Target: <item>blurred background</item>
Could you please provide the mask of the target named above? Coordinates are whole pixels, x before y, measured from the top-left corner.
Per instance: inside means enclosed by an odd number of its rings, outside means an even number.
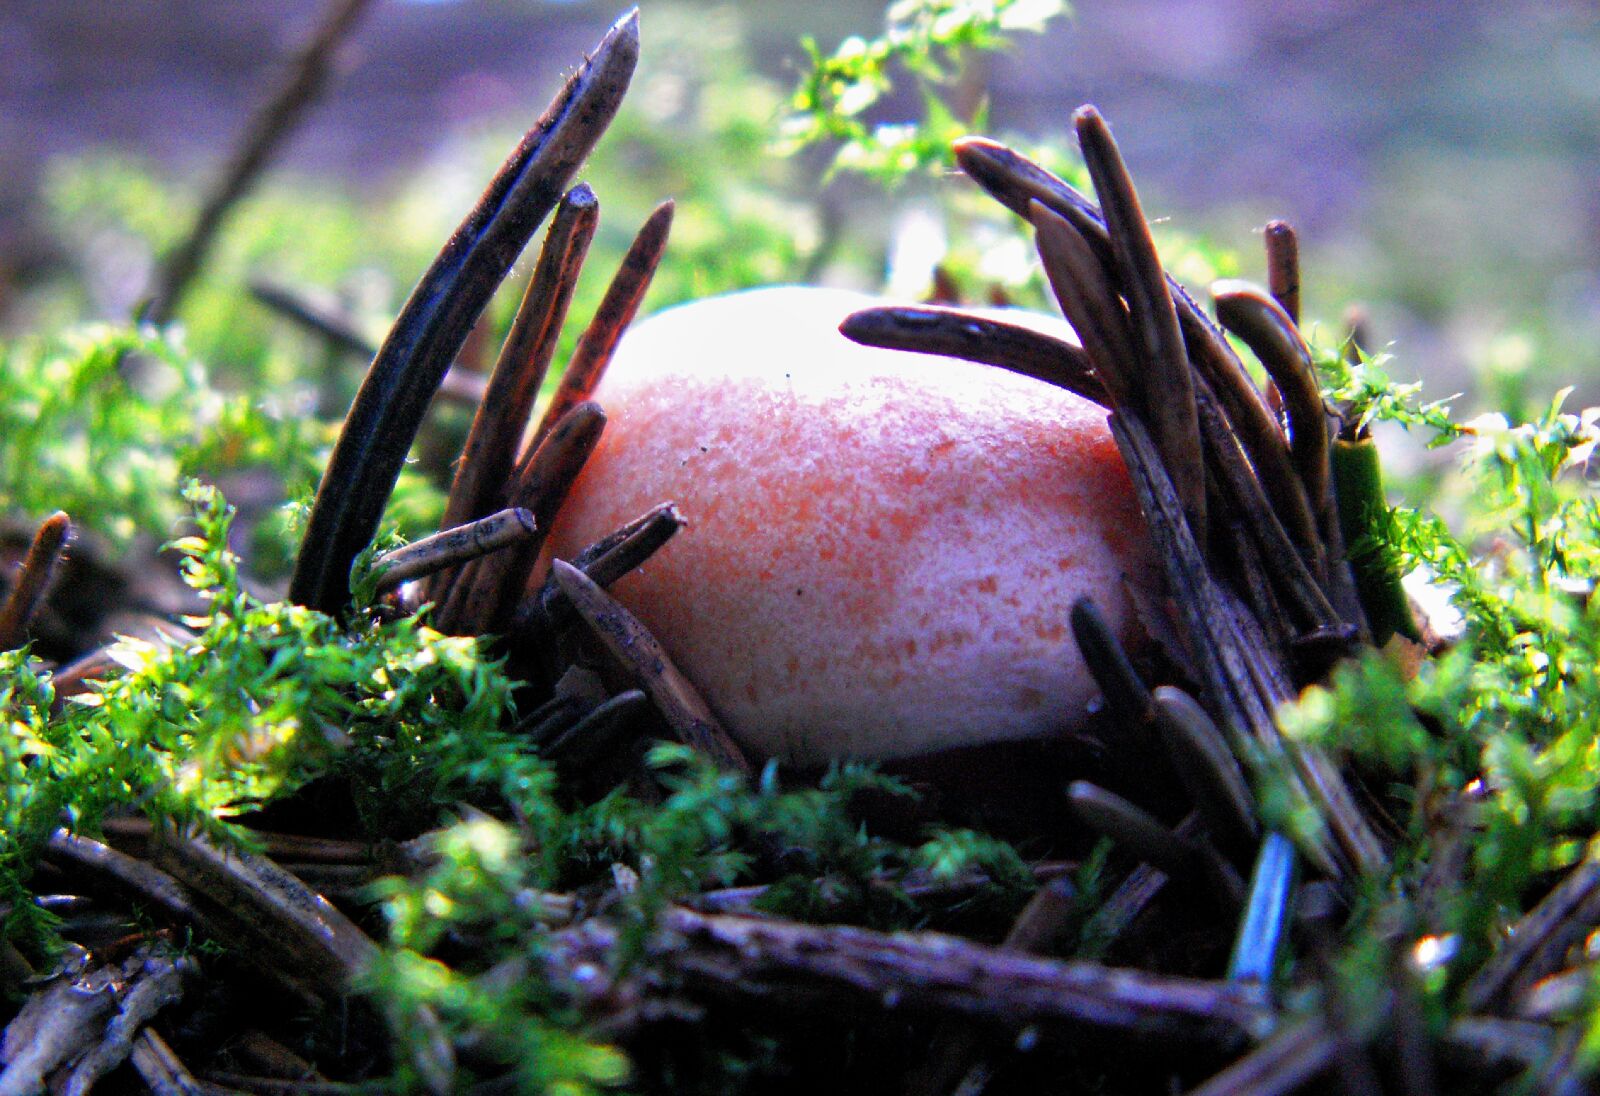
[[[1201,266],[1261,279],[1260,224],[1282,216],[1302,233],[1307,318],[1338,327],[1350,302],[1366,305],[1378,343],[1393,343],[1397,375],[1421,375],[1436,395],[1487,383],[1590,387],[1600,368],[1600,27],[1591,4],[1572,0],[1439,0],[1075,0],[1070,16],[968,66],[951,93],[957,102],[989,101],[988,133],[1066,150],[1071,108],[1093,100],[1111,120],[1151,212],[1183,239],[1207,239]],[[350,37],[326,94],[228,225],[203,281],[180,313],[193,347],[218,367],[269,376],[304,346],[261,335],[274,320],[239,297],[242,282],[265,276],[333,295],[375,335],[504,152],[617,12],[615,4],[545,0],[377,0]],[[0,5],[0,330],[14,334],[82,318],[123,318],[148,291],[154,256],[185,234],[198,200],[324,6],[319,0],[56,0]],[[974,188],[957,178],[913,178],[889,193],[850,176],[824,182],[826,149],[782,160],[769,145],[803,65],[802,34],[828,52],[848,35],[880,33],[884,6],[874,0],[721,4],[643,0],[644,66],[615,132],[588,173],[605,204],[611,245],[620,248],[654,199],[680,200],[674,246],[687,271],[658,286],[651,304],[738,284],[803,277],[918,290],[944,246],[965,246],[947,213]],[[916,94],[903,88],[872,109],[875,119],[920,112]],[[972,280],[1025,281],[1001,257],[970,264]]]

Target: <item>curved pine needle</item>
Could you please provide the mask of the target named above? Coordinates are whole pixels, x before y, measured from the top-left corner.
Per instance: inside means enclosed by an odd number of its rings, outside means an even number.
[[[55,571],[71,539],[72,527],[68,515],[62,511],[57,511],[41,523],[34,536],[9,595],[0,607],[0,651],[11,650],[26,642],[29,625],[48,592]]]
[[[1107,275],[1107,269],[1071,222],[1036,201],[1029,206],[1029,216],[1036,229],[1036,245],[1053,292],[1064,314],[1080,337],[1096,375],[1110,397],[1112,406],[1143,417],[1145,410],[1144,394],[1129,374],[1138,370],[1138,357],[1127,313]]]
[[[538,530],[513,549],[479,559],[457,583],[455,591],[439,616],[441,630],[460,635],[503,631],[509,623],[519,597],[560,508],[604,431],[605,416],[597,404],[586,402],[573,407],[537,447],[518,476],[510,502],[530,512]]]
[[[1147,377],[1143,384],[1147,414],[1197,538],[1205,538],[1205,489],[1198,420],[1188,356],[1172,296],[1132,180],[1106,122],[1093,106],[1083,106],[1073,116],[1081,150],[1099,198],[1121,288],[1126,299],[1132,329]]]
[[[1221,323],[1249,346],[1282,393],[1290,425],[1290,449],[1294,463],[1322,529],[1327,530],[1332,519],[1327,412],[1317,382],[1311,356],[1289,313],[1278,302],[1258,287],[1239,280],[1222,280],[1210,287]]]
[[[1300,295],[1301,283],[1299,261],[1298,237],[1292,226],[1281,220],[1273,220],[1264,227],[1264,235],[1267,257],[1268,283],[1271,294],[1297,328],[1300,321]]]
[[[1099,687],[1113,716],[1128,727],[1145,726],[1153,716],[1152,694],[1134,667],[1122,644],[1092,599],[1084,596],[1073,603],[1070,610],[1070,623],[1077,646],[1092,676]]]
[[[356,556],[369,543],[433,395],[466,336],[520,252],[614,116],[639,56],[637,12],[627,15],[610,29],[590,60],[570,79],[539,123],[524,137],[413,291],[377,355],[348,415],[316,497],[289,589],[290,600],[327,613],[341,610],[349,600],[349,570]]]
[[[1068,785],[1067,796],[1076,816],[1090,828],[1126,847],[1131,854],[1176,879],[1192,880],[1206,887],[1224,906],[1237,907],[1243,903],[1243,883],[1210,846],[1177,834],[1145,811],[1118,795],[1087,781],[1078,780]]]
[[[666,247],[674,213],[674,203],[669,200],[657,206],[640,229],[614,276],[600,305],[577,345],[560,382],[529,444],[529,455],[545,435],[574,407],[590,398],[611,358],[622,335],[637,313]]]
[[[1153,695],[1155,726],[1190,797],[1210,831],[1224,841],[1253,841],[1259,832],[1253,796],[1237,760],[1224,737],[1202,707],[1189,694],[1173,686],[1158,686]]]
[[[1018,324],[947,308],[920,306],[889,306],[863,309],[846,317],[839,327],[841,334],[859,344],[887,349],[940,355],[999,367],[1061,387],[1100,405],[1109,406],[1109,397],[1083,348]]]
[[[1191,364],[1210,384],[1282,519],[1291,526],[1292,494],[1302,490],[1292,474],[1286,439],[1276,420],[1223,333],[1176,280],[1168,276],[1167,281]],[[1064,181],[1002,144],[984,138],[968,137],[954,142],[953,149],[960,168],[997,201],[1031,223],[1030,203],[1036,201],[1072,224],[1104,266],[1111,263],[1111,249],[1102,215],[1093,202]]]
[[[486,392],[464,444],[440,527],[451,528],[489,513],[503,502],[530,414],[556,348],[581,267],[598,224],[599,205],[588,184],[579,184],[564,196],[553,217],[533,273],[490,378]]]

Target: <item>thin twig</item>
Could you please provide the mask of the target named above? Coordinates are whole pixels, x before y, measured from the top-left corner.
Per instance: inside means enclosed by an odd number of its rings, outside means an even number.
[[[1339,776],[1313,748],[1289,749],[1280,737],[1272,716],[1276,707],[1294,695],[1285,675],[1262,646],[1250,643],[1249,629],[1260,630],[1243,610],[1237,610],[1222,587],[1212,579],[1184,521],[1180,505],[1155,448],[1141,424],[1115,413],[1109,420],[1167,573],[1167,589],[1176,601],[1187,650],[1201,676],[1204,691],[1225,730],[1234,738],[1235,751],[1247,755],[1260,748],[1272,757],[1290,757],[1299,789],[1317,809],[1352,865],[1374,871],[1384,862],[1383,850],[1369,826],[1351,804]],[[1333,849],[1320,841],[1304,850],[1322,870],[1339,878],[1349,871],[1333,859]]]
[[[887,934],[846,926],[816,926],[768,919],[705,914],[675,906],[665,911],[650,951],[652,962],[690,990],[747,1005],[763,1004],[794,1009],[819,1005],[866,1015],[895,1014],[961,1018],[1014,1030],[1030,1027],[1067,1032],[1096,1031],[1222,1048],[1238,1048],[1264,1035],[1272,1019],[1252,993],[1239,986],[1109,967],[1093,962],[1047,960],[936,933]],[[592,918],[554,937],[548,955],[561,971],[605,969],[619,939],[619,929],[601,918]],[[591,976],[583,990],[593,998],[611,991],[605,978]]]
[[[215,1088],[203,1084],[197,1080],[178,1056],[153,1027],[147,1026],[141,1030],[130,1051],[129,1060],[133,1068],[155,1096],[214,1096]]]
[[[269,858],[234,850],[224,850],[198,837],[165,834],[156,848],[156,864],[207,900],[207,915],[227,925],[228,941],[261,970],[312,1003],[325,1008],[353,992],[357,977],[376,954],[377,946],[362,930],[323,897]],[[441,1035],[437,1018],[423,1006],[385,1016],[392,1032],[404,1027],[430,1032],[431,1038],[407,1040],[416,1050],[412,1063],[431,1092],[449,1091],[454,1070],[452,1047]]]
[[[1337,1055],[1337,1039],[1321,1018],[1310,1018],[1287,1028],[1191,1092],[1188,1096],[1285,1096],[1294,1092],[1332,1066]]]
[[[535,536],[537,528],[533,514],[526,509],[512,508],[440,532],[384,554],[373,561],[373,569],[380,574],[378,590],[391,589],[404,583],[484,556],[528,540]]]
[[[294,59],[284,83],[264,103],[245,130],[231,160],[201,206],[201,210],[187,238],[164,260],[144,319],[162,325],[172,318],[185,292],[202,265],[227,215],[260,177],[265,168],[326,87],[337,51],[373,0],[331,0],[318,27]]]
[[[1558,968],[1564,952],[1600,923],[1600,858],[1590,857],[1578,865],[1507,933],[1498,951],[1485,963],[1467,985],[1461,998],[1467,1012],[1481,1012],[1493,1009],[1517,991]]]
[[[377,353],[378,345],[357,329],[351,317],[321,301],[314,299],[306,293],[264,278],[253,278],[248,285],[249,291],[259,302],[321,337],[340,351],[370,361]]]

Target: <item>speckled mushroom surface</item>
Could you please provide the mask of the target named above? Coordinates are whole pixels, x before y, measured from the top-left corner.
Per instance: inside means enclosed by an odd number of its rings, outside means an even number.
[[[1088,593],[1131,642],[1139,631],[1126,582],[1149,585],[1157,574],[1128,477],[1099,408],[1065,391],[997,369],[950,359],[861,347],[836,332],[849,312],[883,302],[847,291],[778,286],[706,300],[665,311],[630,330],[595,397],[609,414],[609,427],[552,532],[551,550],[565,558],[660,501],[676,501],[690,524],[644,567],[617,582],[612,592],[645,622],[746,750],[802,765],[842,758],[900,758],[954,747],[1056,734],[1080,726],[1098,693],[1078,654],[1067,622],[1072,602]],[[1065,321],[1029,315],[1023,321],[1070,339]]]

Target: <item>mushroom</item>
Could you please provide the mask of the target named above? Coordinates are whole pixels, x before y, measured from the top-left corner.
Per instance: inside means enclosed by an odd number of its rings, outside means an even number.
[[[959,747],[1063,734],[1081,728],[1099,695],[1072,638],[1068,615],[1075,600],[1089,595],[1128,643],[1140,636],[1133,597],[1154,588],[1152,553],[1128,477],[1100,407],[1044,382],[971,362],[857,346],[837,332],[845,315],[879,301],[831,288],[774,287],[705,300],[664,311],[628,332],[595,396],[609,414],[608,428],[551,531],[550,552],[564,559],[660,501],[676,501],[690,525],[641,568],[618,581],[611,592],[647,625],[746,751],[806,766],[844,758],[898,759]],[[1071,329],[1060,319],[1007,312],[1007,317],[1071,340]]]

